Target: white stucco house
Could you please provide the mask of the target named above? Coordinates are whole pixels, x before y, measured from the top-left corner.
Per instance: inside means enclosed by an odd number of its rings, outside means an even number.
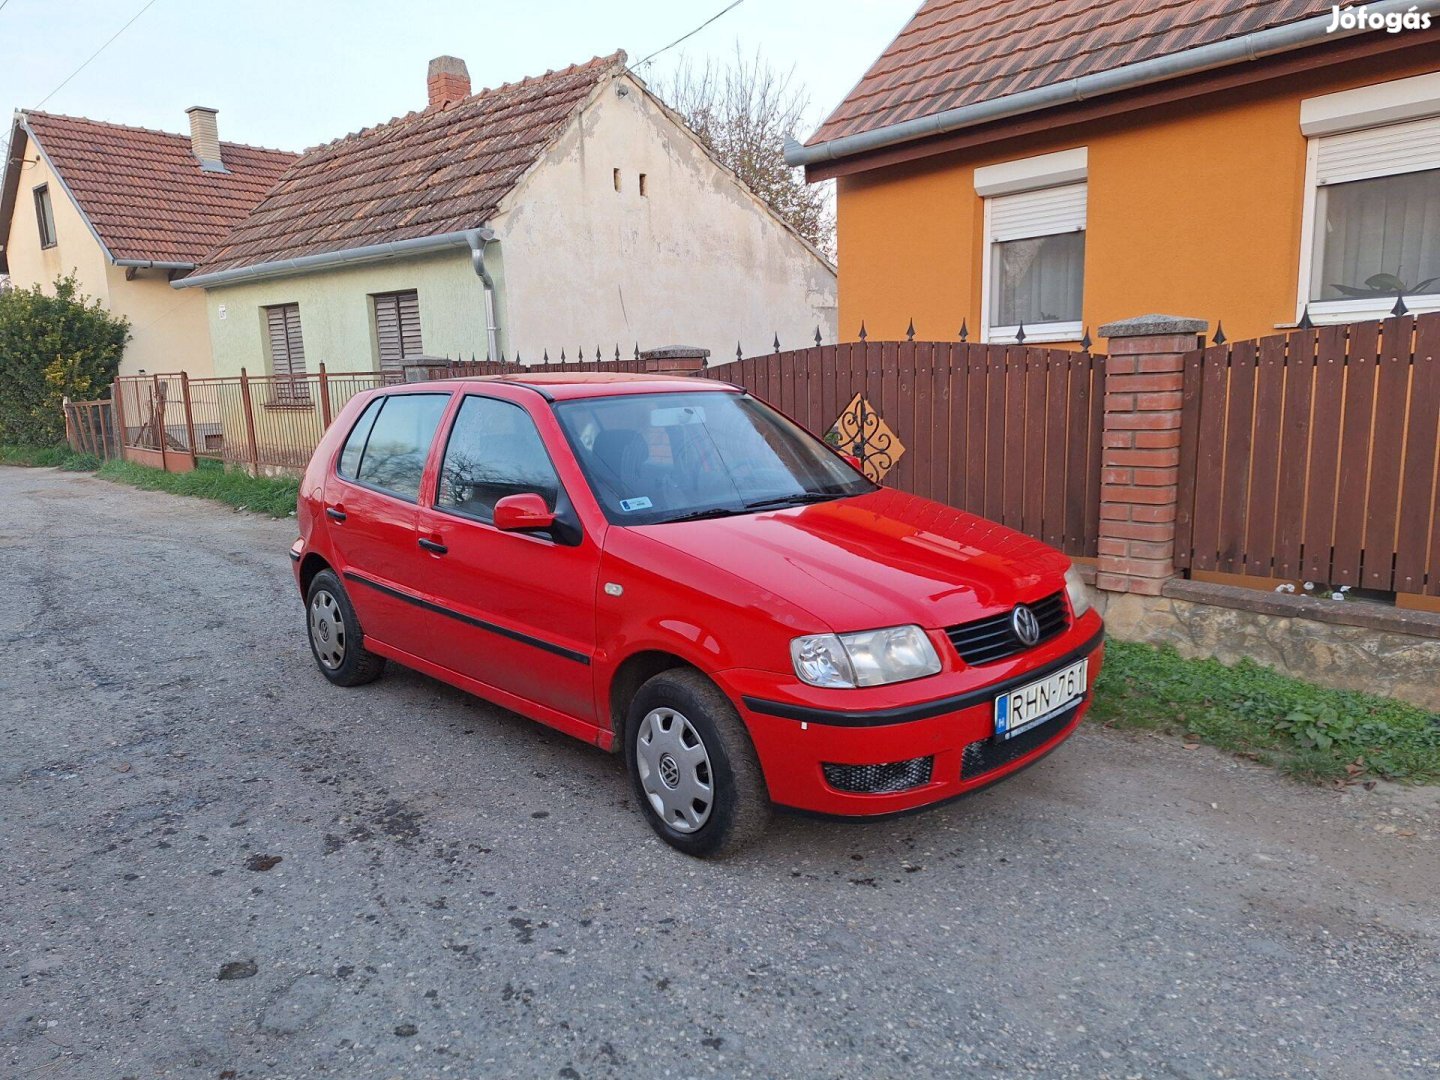
[[[464,62],[450,56],[430,62],[427,108],[306,152],[192,274],[172,286],[205,291],[216,374],[297,374],[325,363],[329,371],[368,371],[399,366],[416,355],[538,360],[584,349],[588,358],[678,343],[708,348],[717,363],[732,358],[738,341],[751,353],[769,349],[775,336],[792,347],[835,335],[836,269],[710,154],[691,131],[626,68],[623,51],[473,95]]]

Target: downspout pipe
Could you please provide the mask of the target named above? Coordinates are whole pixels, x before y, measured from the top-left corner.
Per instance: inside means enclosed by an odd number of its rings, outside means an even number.
[[[1336,22],[1330,11],[1322,15],[1057,83],[806,146],[792,140],[785,147],[785,161],[793,167],[818,164],[1046,109],[1071,104],[1176,78],[1254,60],[1333,39],[1337,34],[1370,33],[1377,31],[1328,31]],[[1403,14],[1417,8],[1416,0],[1376,0],[1364,6],[1371,15]]]
[[[458,248],[471,249],[473,261],[476,244],[493,239],[493,231],[484,227],[415,238],[250,265],[195,275],[171,282],[172,288],[210,287],[279,277]]]
[[[483,284],[484,302],[484,312],[487,346],[487,358],[498,361],[501,355],[499,351],[499,326],[496,316],[495,283],[485,264],[485,251],[489,242],[495,238],[492,230],[473,230],[468,234],[472,265]]]

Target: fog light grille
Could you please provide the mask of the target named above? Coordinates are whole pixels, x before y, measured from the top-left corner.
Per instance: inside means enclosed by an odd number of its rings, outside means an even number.
[[[826,763],[822,765],[827,784],[842,791],[869,794],[891,793],[922,786],[931,781],[934,758],[930,756],[883,764],[854,765]]]

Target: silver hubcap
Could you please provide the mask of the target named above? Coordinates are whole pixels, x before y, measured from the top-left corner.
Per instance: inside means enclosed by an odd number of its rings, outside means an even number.
[[[638,771],[642,788],[654,812],[671,828],[680,833],[691,833],[701,828],[710,816],[714,801],[713,776],[708,754],[697,730],[682,714],[670,708],[657,708],[648,713],[639,726],[636,745]]]
[[[321,589],[312,599],[309,611],[309,627],[311,639],[320,662],[327,670],[335,670],[344,662],[346,643],[346,629],[340,609],[333,595]]]

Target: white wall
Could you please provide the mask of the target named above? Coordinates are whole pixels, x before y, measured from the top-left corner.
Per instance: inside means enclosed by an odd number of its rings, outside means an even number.
[[[597,344],[612,359],[616,343],[627,359],[638,341],[641,349],[670,344],[697,345],[711,350],[711,364],[732,361],[738,339],[748,356],[769,351],[776,332],[785,348],[812,345],[817,324],[827,343],[836,340],[837,281],[831,266],[774,217],[627,76],[608,84],[505,202],[493,223],[504,267],[501,320],[508,355],[533,361],[547,348],[553,361],[563,346],[569,359],[582,343],[591,357]],[[646,196],[637,190],[640,173],[647,176]],[[615,191],[612,171],[620,169],[620,192]]]

